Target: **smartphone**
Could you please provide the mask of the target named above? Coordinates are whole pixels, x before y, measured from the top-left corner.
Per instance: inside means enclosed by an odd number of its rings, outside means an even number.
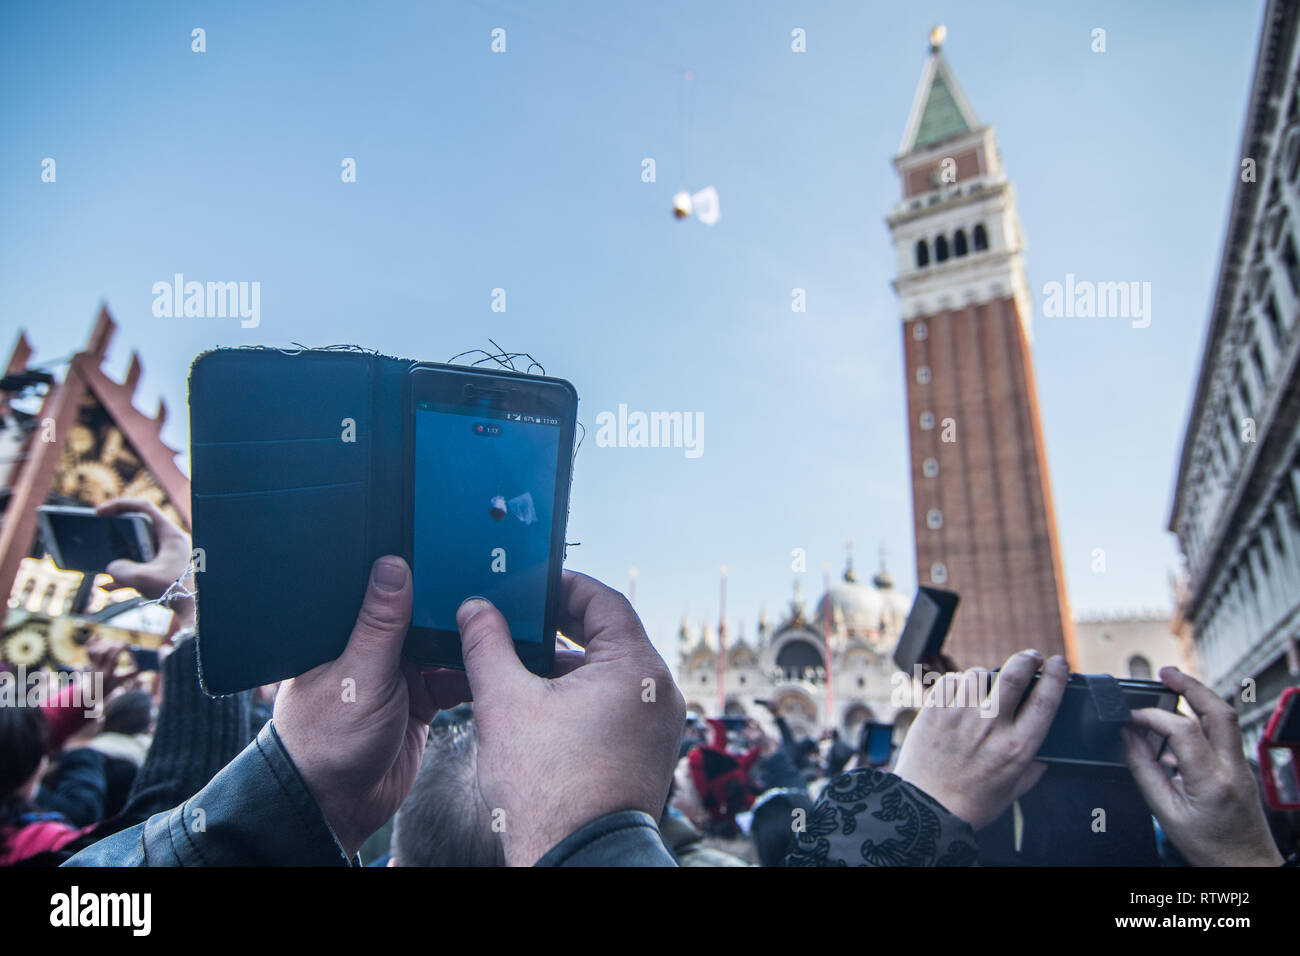
[[[1104,719],[1083,675],[1071,674],[1055,718],[1036,756],[1037,760],[1047,762],[1119,767],[1127,766],[1120,728],[1127,723],[1126,719]],[[1177,711],[1179,695],[1158,681],[1115,678],[1114,683],[1129,711],[1156,707],[1169,712]],[[1165,744],[1164,738],[1151,734],[1149,740],[1157,756],[1162,755]],[[1029,690],[1035,686],[1041,675],[1035,674]]]
[[[918,664],[924,665],[940,653],[952,624],[960,598],[956,592],[924,585],[919,589],[893,653],[893,659],[898,669],[910,675]]]
[[[491,601],[507,620],[519,659],[534,673],[548,676],[553,666],[578,399],[572,384],[561,379],[504,372],[421,364],[412,368],[408,381],[405,526],[407,553],[415,580],[412,624],[405,643],[405,655],[420,666],[464,668],[455,613],[465,599],[475,595]]]
[[[863,724],[859,732],[858,752],[864,758],[868,766],[876,767],[888,765],[893,753],[893,725],[869,721]]]
[[[63,570],[94,574],[101,573],[114,559],[126,559],[141,563],[149,562],[155,555],[150,520],[142,513],[102,517],[93,508],[62,506],[40,506],[38,510],[38,520],[45,549],[56,566]]]
[[[160,666],[159,649],[132,646],[128,649],[137,670],[141,672],[152,671],[158,671]]]

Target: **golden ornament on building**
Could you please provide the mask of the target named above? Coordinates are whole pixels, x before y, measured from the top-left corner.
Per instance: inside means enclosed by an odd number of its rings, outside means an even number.
[[[122,496],[126,498],[135,498],[147,500],[165,511],[169,506],[166,501],[165,495],[147,471],[140,470],[123,489]]]
[[[18,630],[4,641],[4,657],[13,666],[31,667],[39,663],[45,655],[47,645],[44,636],[35,627],[27,626]]]
[[[79,464],[75,470],[78,483],[78,493],[77,497],[91,505],[96,505],[120,496],[122,481],[113,469],[99,462],[92,461]]]
[[[61,617],[51,621],[49,636],[49,648],[51,656],[60,665],[70,667],[84,663],[84,656],[76,639],[77,627],[72,619]]]
[[[78,423],[69,431],[68,450],[77,457],[85,457],[91,454],[94,450],[96,443],[95,435],[89,427]]]
[[[115,428],[107,432],[100,458],[104,462],[118,466],[128,473],[140,467],[140,461],[121,432]]]

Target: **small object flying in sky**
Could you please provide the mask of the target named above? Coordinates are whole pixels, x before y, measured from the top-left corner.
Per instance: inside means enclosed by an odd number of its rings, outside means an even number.
[[[685,219],[693,213],[703,224],[711,226],[717,223],[720,214],[719,199],[716,188],[711,185],[693,194],[683,191],[676,193],[673,198],[673,216],[678,219]]]

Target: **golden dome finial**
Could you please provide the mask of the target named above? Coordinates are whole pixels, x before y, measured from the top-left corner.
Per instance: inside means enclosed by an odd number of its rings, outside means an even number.
[[[843,580],[848,583],[855,583],[857,580],[857,576],[853,566],[853,544],[850,538],[845,544],[846,554],[846,565],[843,574]]]
[[[930,46],[932,51],[938,51],[942,46],[946,39],[947,33],[946,26],[942,24],[938,24],[930,30],[929,38]]]

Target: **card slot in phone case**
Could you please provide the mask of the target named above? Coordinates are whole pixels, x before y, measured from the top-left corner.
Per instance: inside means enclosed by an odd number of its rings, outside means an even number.
[[[195,479],[193,490],[195,495],[283,490],[367,481],[370,465],[369,441],[343,442],[336,438],[333,442],[280,442],[198,444],[192,445],[191,458]]]
[[[366,523],[364,482],[348,482],[331,485],[269,491],[194,496],[194,544],[202,549],[204,570],[197,575],[199,650],[203,685],[212,694],[224,694],[297,675],[342,652],[364,592],[370,563],[357,544],[364,539]],[[294,495],[294,507],[285,508],[287,493]],[[255,646],[257,654],[244,653]]]
[[[321,484],[302,485],[286,488],[255,488],[247,490],[214,493],[192,494],[192,501],[204,501],[218,499],[256,497],[266,495],[279,495],[337,488],[363,488],[365,483],[361,481],[350,481]]]

